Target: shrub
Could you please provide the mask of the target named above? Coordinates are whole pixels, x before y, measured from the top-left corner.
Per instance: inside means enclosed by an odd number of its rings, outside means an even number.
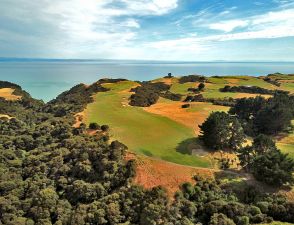
[[[201,91],[205,88],[205,84],[204,83],[200,83],[198,86],[198,90]]]
[[[102,125],[101,128],[101,130],[105,132],[109,130],[109,126],[107,125]]]
[[[184,104],[180,107],[184,108],[188,108],[192,105],[188,104]]]
[[[184,76],[179,79],[179,83],[184,84],[182,83],[193,82],[205,82],[206,80],[207,79],[203,76],[199,75],[187,75],[189,76]]]
[[[89,129],[97,130],[101,128],[100,127],[97,123],[94,122],[89,124]]]
[[[225,215],[221,213],[215,213],[211,218],[209,224],[210,225],[235,225],[234,221],[230,219]]]

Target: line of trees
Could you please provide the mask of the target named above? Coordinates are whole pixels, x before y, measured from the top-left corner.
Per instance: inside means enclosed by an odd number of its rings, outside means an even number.
[[[201,75],[189,75],[187,76],[183,76],[179,78],[179,83],[181,84],[191,82],[201,82],[203,83],[207,81],[206,77]]]
[[[294,116],[294,96],[290,96],[284,93],[276,93],[272,98],[266,99],[262,97],[248,98],[244,98],[237,100],[236,104],[230,109],[229,113],[238,117],[242,124],[246,133],[251,136],[255,136],[260,133],[270,135],[274,135],[291,127],[291,121]]]
[[[192,95],[188,95],[183,101],[184,102],[210,102],[215,105],[228,106],[230,107],[235,105],[236,104],[236,100],[230,97],[231,98],[222,98],[224,99],[218,98],[206,98],[201,94],[197,94],[193,96]]]
[[[232,86],[226,85],[225,87],[218,89],[222,92],[239,92],[243,93],[260,94],[265,94],[272,95],[276,93],[283,93],[287,94],[290,92],[279,90],[271,90],[263,88],[256,86]]]

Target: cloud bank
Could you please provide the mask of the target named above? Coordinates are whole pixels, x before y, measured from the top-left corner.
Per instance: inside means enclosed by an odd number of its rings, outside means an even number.
[[[264,59],[278,60],[276,53],[286,51],[286,45],[280,43],[285,39],[291,45],[294,41],[294,1],[282,1],[274,0],[270,4],[266,1],[255,2],[251,4],[243,5],[238,1],[232,1],[231,6],[213,0],[211,4],[200,0],[193,4],[188,1],[173,0],[49,0],[30,1],[26,0],[1,0],[0,5],[0,57],[36,57],[59,58],[105,58],[128,59],[191,60],[199,61],[203,60],[234,59],[239,53],[239,59],[262,59],[262,55],[251,51],[251,56],[248,47],[254,49],[259,48],[264,50]],[[281,57],[281,60],[294,60],[294,52]],[[274,50],[268,49],[269,44]],[[234,48],[239,45],[239,49]]]

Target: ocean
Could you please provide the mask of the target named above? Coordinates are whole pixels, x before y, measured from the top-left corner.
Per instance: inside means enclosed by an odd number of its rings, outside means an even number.
[[[199,74],[208,76],[217,75],[247,75],[258,76],[276,72],[287,73],[294,73],[294,63],[283,62],[279,63],[273,62],[185,62],[169,62],[147,61],[131,61],[109,60],[15,60],[0,60],[0,80],[9,81],[21,85],[23,89],[27,91],[35,98],[44,100],[46,102],[54,98],[59,94],[77,84],[82,83],[90,84],[102,78],[123,78],[142,81],[155,79],[171,73],[175,76],[194,74]]]

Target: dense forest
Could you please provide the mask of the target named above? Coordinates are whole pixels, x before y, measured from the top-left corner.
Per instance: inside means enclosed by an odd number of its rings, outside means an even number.
[[[216,179],[206,179],[199,175],[194,177],[195,184],[184,183],[171,200],[163,186],[147,190],[131,183],[136,171],[135,161],[123,159],[128,147],[117,141],[109,142],[108,125],[90,124],[90,128],[98,131],[93,135],[89,135],[85,123],[74,129],[73,125],[75,120],[74,115],[79,112],[89,103],[93,101],[91,96],[95,93],[109,91],[100,84],[107,82],[116,82],[116,80],[101,80],[89,86],[81,84],[62,94],[47,104],[32,98],[17,85],[6,83],[1,84],[15,89],[22,99],[15,101],[0,100],[0,114],[10,115],[0,119],[0,224],[47,225],[54,224],[59,225],[102,224],[183,225],[201,224],[218,225],[244,225],[256,223],[266,223],[276,220],[294,223],[294,203],[286,200],[284,196],[262,193],[244,182],[244,188],[236,190],[231,186]],[[205,144],[215,149],[221,148],[238,152],[243,168],[256,175],[261,175],[260,180],[266,183],[280,185],[293,182],[292,174],[294,163],[279,151],[272,140],[266,134],[274,134],[289,127],[289,121],[294,115],[293,98],[285,94],[277,94],[271,99],[255,98],[238,100],[228,113],[213,113],[202,125],[202,139]],[[131,97],[131,103],[144,102],[139,106],[152,104],[160,94],[170,95],[168,85],[147,83],[133,90],[136,96]],[[279,165],[272,177],[267,176],[271,173],[263,168],[271,168],[271,160],[276,160],[275,165]],[[243,142],[246,134],[252,136],[254,140],[251,146],[243,147]],[[267,120],[275,122],[268,128]],[[194,78],[188,77],[181,82],[187,82]]]

